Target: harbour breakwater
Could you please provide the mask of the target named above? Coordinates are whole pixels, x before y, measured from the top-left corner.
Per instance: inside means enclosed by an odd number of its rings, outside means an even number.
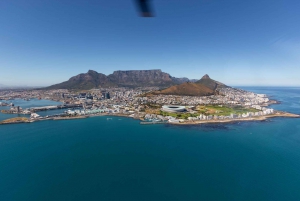
[[[33,112],[35,112],[49,110],[63,109],[72,108],[81,108],[84,106],[81,104],[65,104],[63,105],[51,106],[37,107],[33,107],[29,109]]]
[[[55,105],[51,106],[33,107],[29,108],[25,110],[21,110],[17,109],[17,107],[9,110],[1,110],[1,113],[7,114],[26,114],[28,113],[27,111],[29,111],[32,113],[38,112],[41,111],[53,110],[62,109],[82,108],[83,108],[83,105],[81,104],[66,104],[62,105]],[[26,111],[26,112],[24,113],[24,111]]]

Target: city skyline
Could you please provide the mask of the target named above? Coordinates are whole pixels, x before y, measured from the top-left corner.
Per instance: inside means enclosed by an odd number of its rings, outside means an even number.
[[[72,2],[50,1],[41,2],[34,0],[23,1],[19,0],[14,2],[6,1],[1,2],[0,22],[2,27],[0,31],[0,84],[11,86],[21,85],[34,86],[47,86],[65,81],[78,74],[86,72],[90,69],[107,75],[117,70],[140,70],[159,69],[175,77],[187,77],[191,79],[199,79],[205,74],[209,74],[211,78],[232,86],[299,86],[300,60],[300,29],[297,23],[300,19],[299,9],[300,2],[293,0],[283,2],[270,0],[246,2],[232,1],[179,1],[153,1],[156,18],[139,18],[132,1],[117,2],[107,1],[81,1],[77,0]]]

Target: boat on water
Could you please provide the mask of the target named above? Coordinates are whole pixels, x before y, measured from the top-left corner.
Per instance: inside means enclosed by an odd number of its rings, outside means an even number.
[[[107,120],[112,120],[112,118],[107,118]]]

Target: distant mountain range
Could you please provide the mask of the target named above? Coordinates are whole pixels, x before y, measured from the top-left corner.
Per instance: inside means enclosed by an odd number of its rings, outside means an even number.
[[[134,88],[139,87],[153,86],[162,87],[167,87],[179,84],[186,82],[194,82],[198,80],[191,80],[187,78],[179,78],[173,77],[169,74],[162,71],[158,69],[154,70],[139,70],[119,71],[115,71],[111,74],[107,76],[104,74],[96,72],[97,71],[90,70],[86,73],[83,73],[72,77],[67,81],[44,88],[45,89],[77,89],[86,90],[94,88],[105,87],[130,87]]]
[[[37,88],[39,87],[29,86],[24,85],[22,86],[9,86],[1,84],[0,85],[0,89],[4,90],[8,89],[6,90],[10,90],[25,89],[30,89]]]
[[[5,88],[6,86],[2,84],[0,84],[0,88]]]

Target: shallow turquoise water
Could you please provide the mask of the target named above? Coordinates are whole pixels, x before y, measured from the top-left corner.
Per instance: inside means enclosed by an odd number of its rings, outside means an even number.
[[[4,125],[0,127],[0,200],[140,200],[263,200],[300,200],[300,119],[282,118],[276,118],[269,121],[257,122],[247,122],[194,126],[140,125],[138,121],[133,119],[114,117],[110,121],[105,117],[95,117],[86,119],[59,121],[45,121],[29,124]],[[275,105],[291,112],[300,113],[297,101],[300,89],[274,89],[255,88],[256,92],[271,94],[282,100],[282,105]]]

